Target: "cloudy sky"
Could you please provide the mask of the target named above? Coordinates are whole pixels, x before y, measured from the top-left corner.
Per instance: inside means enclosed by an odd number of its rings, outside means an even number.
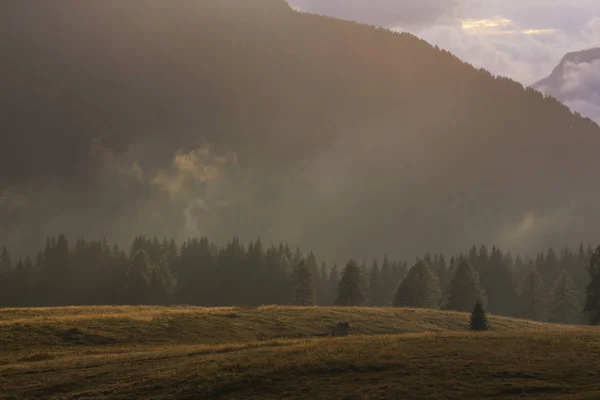
[[[324,14],[410,32],[455,54],[462,59],[478,67],[482,67],[496,74],[510,77],[524,84],[529,85],[548,75],[566,53],[600,46],[600,0],[390,0],[289,0],[291,6],[304,11]],[[597,98],[574,101],[571,106],[600,122],[600,99],[596,105]],[[600,75],[600,62],[594,67]],[[593,73],[587,70],[588,77]]]

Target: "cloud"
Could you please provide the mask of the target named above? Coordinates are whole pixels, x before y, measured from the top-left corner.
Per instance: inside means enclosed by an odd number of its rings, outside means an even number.
[[[402,24],[408,26],[415,26],[432,23],[443,17],[452,16],[457,6],[464,0],[422,0],[418,1],[406,0],[288,0],[290,6],[301,11],[330,16],[343,19],[352,20],[373,25],[388,26],[396,24]]]
[[[216,182],[225,174],[226,167],[230,164],[235,165],[237,162],[237,158],[234,153],[229,153],[224,156],[214,155],[209,146],[204,145],[201,147],[188,153],[178,152],[174,155],[172,166],[168,169],[162,170],[157,173],[152,180],[152,183],[161,189],[169,193],[171,197],[179,196],[182,192],[191,185],[201,185]]]

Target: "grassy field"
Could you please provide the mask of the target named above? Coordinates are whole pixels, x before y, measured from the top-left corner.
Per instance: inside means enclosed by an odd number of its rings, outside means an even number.
[[[68,399],[349,399],[452,399],[481,398],[600,399],[600,333],[594,328],[549,325],[491,316],[492,331],[476,335],[467,330],[468,315],[430,310],[263,307],[251,308],[70,307],[64,308],[0,310],[0,398],[15,399],[63,398]],[[323,337],[337,322],[350,322],[351,335],[347,337]]]

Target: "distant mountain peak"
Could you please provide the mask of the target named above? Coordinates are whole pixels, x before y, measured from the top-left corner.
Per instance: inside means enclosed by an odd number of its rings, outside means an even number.
[[[570,63],[574,64],[591,63],[597,60],[600,60],[600,47],[573,52],[570,52],[565,55],[549,76],[533,84],[532,87],[538,89],[542,89],[544,88],[552,90],[552,88],[559,86],[562,82],[563,73],[567,64]]]

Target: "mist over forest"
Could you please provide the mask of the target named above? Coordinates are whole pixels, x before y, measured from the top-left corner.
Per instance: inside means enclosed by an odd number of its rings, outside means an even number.
[[[473,67],[411,35],[340,20],[295,12],[281,0],[126,1],[108,0],[102,2],[10,0],[3,2],[0,17],[0,46],[4,52],[0,92],[0,240],[15,256],[33,253],[43,247],[47,236],[63,233],[73,241],[81,235],[127,246],[135,235],[173,237],[179,242],[204,235],[223,245],[234,235],[245,243],[260,236],[265,243],[285,243],[313,251],[329,263],[343,263],[349,257],[369,260],[386,253],[396,259],[412,259],[427,252],[457,253],[473,243],[494,243],[516,255],[598,241],[600,191],[594,183],[599,164],[600,127],[553,99],[513,81]]]

